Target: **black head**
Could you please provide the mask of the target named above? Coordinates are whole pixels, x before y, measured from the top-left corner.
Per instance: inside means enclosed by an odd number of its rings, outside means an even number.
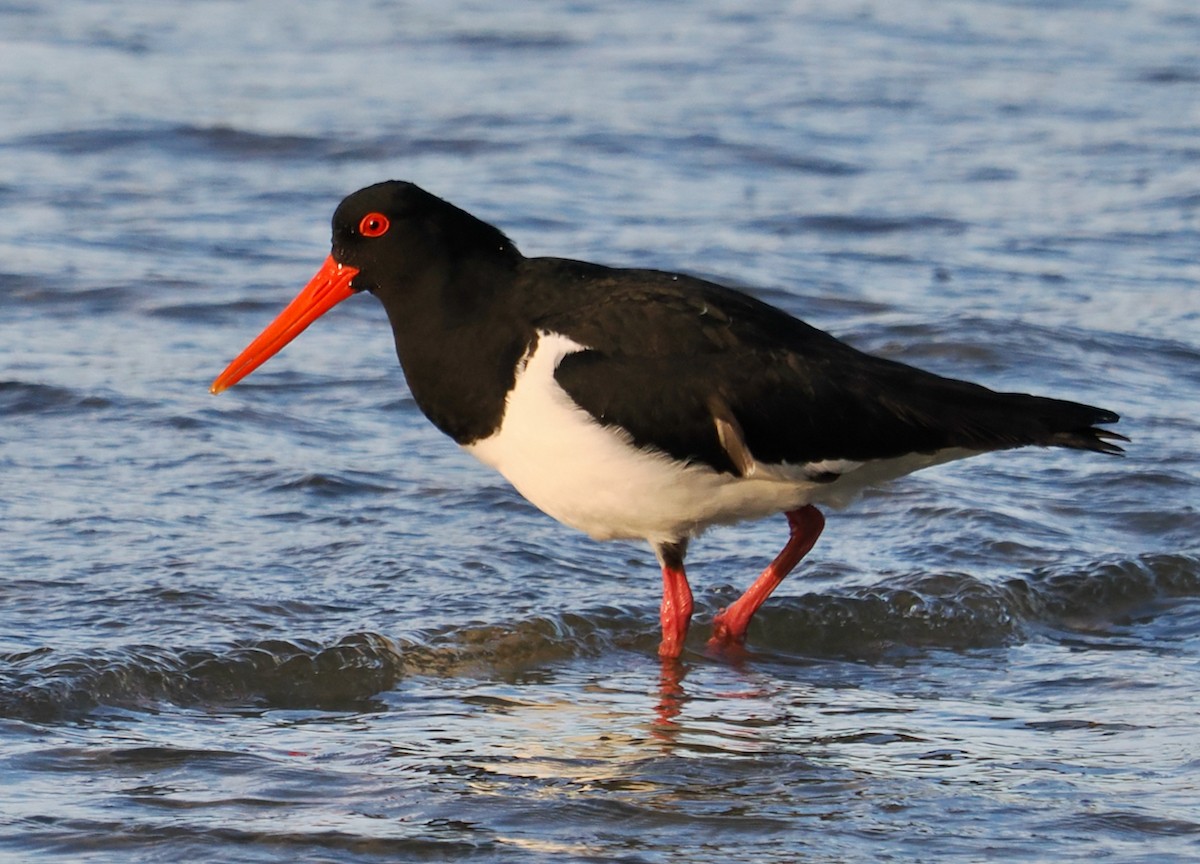
[[[401,351],[402,333],[428,340],[436,328],[430,323],[455,324],[488,317],[493,299],[509,279],[521,257],[514,245],[497,229],[412,184],[392,180],[357,191],[343,201],[334,213],[332,251],[320,269],[288,307],[214,380],[211,391],[217,394],[232,386],[280,350],[326,311],[359,291],[371,291],[384,303]]]
[[[338,263],[359,269],[350,286],[355,290],[377,293],[384,300],[396,290],[439,276],[444,277],[474,263],[515,261],[520,255],[513,243],[498,229],[411,183],[403,181],[386,181],[362,189],[346,197],[337,208],[332,219],[332,256]]]

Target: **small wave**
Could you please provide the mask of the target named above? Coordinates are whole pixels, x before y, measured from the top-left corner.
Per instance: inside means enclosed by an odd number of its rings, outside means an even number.
[[[1097,563],[1087,566],[1038,570],[1029,576],[992,584],[964,573],[914,574],[895,577],[876,585],[854,589],[843,595],[811,594],[796,598],[781,598],[765,606],[757,617],[760,632],[751,636],[757,647],[800,654],[869,657],[918,648],[966,649],[996,647],[1022,640],[1034,629],[1095,631],[1160,601],[1200,596],[1200,557],[1188,554],[1159,554]]]
[[[865,169],[860,165],[807,152],[795,152],[758,143],[734,141],[718,135],[706,134],[683,135],[666,138],[638,133],[604,131],[583,133],[571,139],[570,145],[582,151],[593,151],[608,156],[647,152],[651,150],[667,150],[672,153],[689,152],[707,162],[754,165],[786,170],[794,173],[833,177],[851,176],[862,173]]]
[[[1145,69],[1135,77],[1136,81],[1153,84],[1193,84],[1200,83],[1200,71],[1184,66],[1163,66]]]
[[[140,645],[92,656],[60,658],[48,648],[0,656],[0,715],[44,722],[84,716],[102,706],[148,711],[163,703],[238,710],[286,707],[362,711],[375,707],[374,699],[408,677],[494,677],[509,681],[546,666],[620,650],[653,656],[658,643],[657,609],[601,606],[582,611],[535,616],[509,623],[476,623],[419,633],[402,641],[373,632],[349,634],[331,645],[305,639],[269,639],[212,650],[174,650]],[[967,650],[998,647],[1025,639],[1030,631],[1096,632],[1106,624],[1173,599],[1200,597],[1200,555],[1146,555],[1077,568],[1048,569],[1023,578],[993,584],[962,573],[910,574],[840,592],[773,599],[757,616],[749,638],[752,653],[878,661],[928,649]],[[689,657],[699,657],[708,635],[707,620],[730,598],[717,594],[703,600],[689,642]],[[1154,641],[1153,624],[1144,616],[1137,621]]]
[[[747,143],[732,141],[717,135],[696,134],[680,138],[676,143],[679,151],[713,151],[751,164],[784,169],[792,172],[825,176],[850,176],[864,172],[862,167],[851,163],[808,153],[797,153],[769,147],[759,143]]]
[[[78,409],[95,410],[111,407],[112,401],[106,397],[95,395],[84,395],[70,389],[52,385],[9,380],[0,382],[0,413],[5,415],[64,412]]]
[[[245,156],[316,158],[324,155],[325,140],[314,136],[267,134],[242,130],[227,126],[155,125],[133,127],[72,129],[29,136],[19,142],[42,149],[69,155],[82,155],[142,148],[167,149],[172,151],[193,150],[198,145],[206,149]]]
[[[344,135],[324,136],[267,133],[220,124],[208,126],[155,124],[141,127],[75,129],[27,136],[16,143],[37,149],[71,156],[126,151],[144,151],[190,158],[200,155],[214,155],[222,158],[279,160],[286,159],[308,162],[378,161],[434,151],[466,155],[497,149],[508,149],[513,145],[472,134],[448,134],[412,138],[392,133],[361,139],[347,139]]]
[[[181,321],[191,326],[213,323],[223,323],[233,317],[241,309],[230,309],[237,304],[218,302],[209,303],[193,302],[181,302],[163,305],[147,309],[145,313],[150,317]],[[266,302],[255,305],[264,308],[273,308],[272,304]]]
[[[882,584],[856,589],[845,595],[810,594],[797,598],[784,598],[763,608],[758,615],[758,633],[752,633],[752,647],[808,656],[830,656],[868,659],[915,649],[942,648],[959,650],[999,646],[1019,639],[1022,624],[1004,590],[965,574],[954,573],[933,575],[923,574],[898,577]]]
[[[452,40],[459,45],[472,50],[525,52],[530,51],[555,51],[572,47],[576,44],[575,40],[565,33],[548,31],[540,32],[503,32],[488,30],[462,32]]]
[[[777,217],[755,220],[750,227],[784,236],[807,232],[831,234],[875,235],[908,232],[937,232],[951,234],[959,234],[966,230],[967,224],[952,218],[928,215],[894,216],[859,214],[835,214]]]
[[[384,494],[396,491],[393,487],[345,474],[310,473],[272,486],[270,491],[303,491],[320,497],[335,498],[363,494]],[[373,477],[376,475],[363,475],[363,477]]]
[[[619,648],[653,651],[658,643],[657,610],[651,610],[654,614],[606,606],[575,613],[536,616],[506,624],[478,624],[449,630],[412,647],[408,665],[424,674],[457,675],[486,675],[508,679],[534,668]]]
[[[1102,562],[1086,567],[1056,568],[1036,571],[1029,579],[1010,582],[1005,585],[1026,620],[1058,627],[1068,627],[1087,619],[1099,622],[1127,616],[1132,611],[1156,601],[1200,597],[1200,555],[1180,553],[1176,554],[1155,554]]]
[[[26,669],[34,661],[52,659],[52,654],[0,657],[10,667],[0,675],[0,715],[44,722],[86,715],[102,705],[146,711],[161,703],[242,707],[319,707],[333,710],[361,708],[371,697],[394,686],[403,674],[402,649],[396,642],[378,634],[364,633],[349,635],[329,646],[306,640],[266,640],[216,651],[187,650],[178,652],[152,646],[135,646],[98,656],[67,658]]]
[[[173,650],[152,646],[135,646],[104,654],[56,659],[53,650],[45,649],[0,656],[0,716],[46,723],[85,716],[103,706],[151,712],[164,703],[226,709],[313,708],[325,710],[370,710],[373,698],[410,676],[511,678],[528,669],[614,648],[613,634],[630,632],[629,615],[608,608],[583,615],[536,617],[510,624],[460,627],[402,642],[374,632],[353,633],[330,645],[302,639],[270,639],[213,650]]]
[[[1123,810],[1089,813],[1064,820],[1064,827],[1074,831],[1083,831],[1105,835],[1128,835],[1143,839],[1147,837],[1170,836],[1186,836],[1200,834],[1200,823],[1188,820],[1168,818],[1134,810]]]
[[[93,284],[84,285],[64,279],[59,275],[45,272],[27,273],[0,271],[0,282],[9,303],[18,303],[23,310],[31,310],[37,307],[68,307],[75,316],[86,312],[105,311],[124,306],[130,293],[127,287],[116,285],[97,286]],[[0,186],[0,197],[4,193]]]

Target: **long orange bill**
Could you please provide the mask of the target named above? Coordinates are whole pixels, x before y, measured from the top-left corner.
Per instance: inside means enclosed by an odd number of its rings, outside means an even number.
[[[214,381],[209,389],[211,393],[218,394],[231,387],[256,369],[291,341],[323,314],[353,294],[349,284],[359,269],[339,264],[331,255],[303,290],[228,366]]]

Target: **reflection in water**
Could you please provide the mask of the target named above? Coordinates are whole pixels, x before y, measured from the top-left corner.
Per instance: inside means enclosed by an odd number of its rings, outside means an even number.
[[[661,664],[659,690],[659,700],[655,709],[656,717],[651,726],[651,733],[654,738],[669,743],[675,741],[673,733],[677,730],[676,720],[687,701],[687,696],[683,686],[683,681],[687,674],[689,666],[678,658],[663,658]]]
[[[655,707],[655,718],[651,725],[651,733],[654,738],[667,742],[673,742],[679,729],[677,719],[690,700],[683,682],[692,668],[690,664],[678,658],[661,658],[658,693],[658,701]],[[720,665],[738,670],[743,670],[750,656],[744,645],[721,642],[715,645],[711,642],[705,647],[705,657]],[[739,698],[740,694],[724,694],[731,698]]]

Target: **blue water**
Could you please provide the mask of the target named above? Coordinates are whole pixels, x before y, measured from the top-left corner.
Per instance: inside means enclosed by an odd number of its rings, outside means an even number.
[[[0,681],[0,856],[7,860],[170,861],[1190,861],[1200,858],[1196,729],[1200,682],[1200,15],[1191,2],[764,3],[376,4],[65,2],[0,5]],[[416,411],[399,371],[382,311],[369,297],[345,303],[245,383],[215,399],[208,382],[305,282],[328,251],[329,215],[345,193],[387,177],[409,179],[504,228],[524,251],[693,272],[747,289],[868,350],[958,377],[1102,405],[1122,414],[1127,458],[1044,450],[996,454],[914,475],[833,514],[817,548],[756,619],[744,663],[704,656],[705,624],[783,545],[783,519],[709,532],[689,557],[699,616],[682,669],[664,672],[656,656],[659,576],[648,547],[595,543],[551,522],[436,432]]]

